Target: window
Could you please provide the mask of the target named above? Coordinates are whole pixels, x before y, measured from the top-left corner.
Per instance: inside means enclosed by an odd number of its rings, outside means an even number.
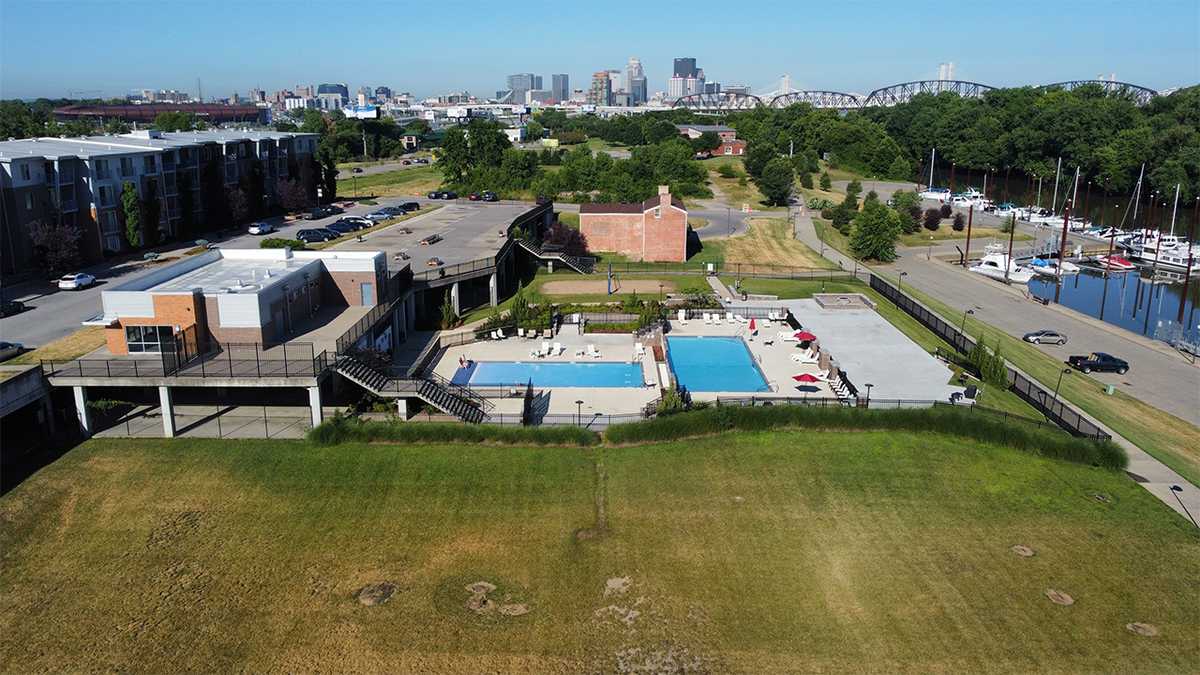
[[[129,353],[161,353],[165,348],[171,352],[173,345],[173,329],[169,326],[128,326],[125,328],[127,345]]]
[[[33,206],[32,193],[25,193],[25,206],[26,210],[32,210]]]
[[[95,165],[97,179],[106,179],[110,177],[109,168],[106,160],[96,160]]]
[[[31,173],[29,165],[27,163],[23,163],[20,165],[21,169],[21,176],[23,180],[31,180]]]
[[[122,157],[120,160],[120,174],[123,176],[131,176],[133,173],[133,163],[132,158],[126,157]]]
[[[113,187],[109,185],[103,185],[99,187],[99,199],[101,207],[110,207],[115,205]]]
[[[143,162],[144,166],[143,173],[152,173],[156,172],[156,163],[154,155],[148,155],[143,157]]]
[[[657,219],[661,219],[662,215],[662,211],[661,207],[656,207],[654,210],[654,218]]]
[[[731,145],[725,144],[724,147],[724,154],[727,155],[732,155],[733,153],[733,149]]]

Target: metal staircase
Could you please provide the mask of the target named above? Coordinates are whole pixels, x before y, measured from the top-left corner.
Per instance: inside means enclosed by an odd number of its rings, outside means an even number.
[[[530,253],[543,260],[559,260],[581,274],[589,274],[593,272],[595,265],[595,259],[590,257],[583,257],[573,256],[560,252],[547,251],[535,244],[519,238],[516,243]]]
[[[333,367],[337,372],[366,390],[382,397],[391,398],[417,397],[445,413],[470,423],[482,423],[493,407],[492,403],[469,388],[457,385],[435,374],[419,378],[398,377],[390,376],[370,363],[368,359],[350,354],[341,354]]]

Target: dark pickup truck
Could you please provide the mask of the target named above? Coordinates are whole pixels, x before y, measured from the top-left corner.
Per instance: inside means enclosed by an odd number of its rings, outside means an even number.
[[[1127,362],[1106,353],[1097,352],[1089,355],[1073,355],[1068,358],[1067,363],[1072,367],[1086,373],[1094,371],[1103,372],[1115,372],[1122,375],[1127,372],[1129,367]]]

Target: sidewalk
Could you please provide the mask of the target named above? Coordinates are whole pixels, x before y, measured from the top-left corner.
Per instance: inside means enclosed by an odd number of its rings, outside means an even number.
[[[1084,417],[1112,436],[1114,441],[1125,450],[1129,458],[1129,464],[1126,472],[1132,479],[1165,504],[1187,520],[1189,511],[1193,518],[1200,519],[1200,489],[1135,445],[1080,409]],[[822,251],[821,244],[810,216],[803,213],[796,217],[795,229],[797,238],[817,251]],[[826,258],[838,264],[844,269],[853,269],[856,263],[834,249],[824,246],[824,254]],[[868,268],[858,262],[857,267],[869,272]],[[1172,492],[1172,485],[1181,488],[1181,492]]]

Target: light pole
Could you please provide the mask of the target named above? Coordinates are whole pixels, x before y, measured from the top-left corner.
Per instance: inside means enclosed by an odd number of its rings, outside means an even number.
[[[1062,382],[1063,376],[1071,373],[1071,369],[1065,368],[1060,371],[1060,374],[1055,388],[1051,407],[1052,411],[1055,405],[1056,405],[1060,387]],[[1046,416],[1049,422],[1048,414]]]
[[[875,386],[871,383],[866,383],[864,385],[867,389],[866,406],[869,410],[870,401],[870,397],[871,389]]]
[[[660,292],[660,304],[663,300],[663,294],[664,284],[660,282],[658,285]]]
[[[965,325],[968,315],[974,315],[975,311],[973,309],[969,309],[964,312],[962,321],[960,327],[960,334],[965,334]]]
[[[929,240],[929,244],[927,250],[927,260],[931,260],[931,253],[932,247],[934,240],[934,236],[930,234]]]
[[[899,273],[898,282],[898,290],[902,292],[902,288],[903,278],[909,274],[903,271]]]
[[[584,401],[580,400],[576,400],[575,402],[577,406],[577,419],[576,426],[580,426],[581,420],[581,407]]]
[[[1187,508],[1183,503],[1179,496],[1179,494],[1184,490],[1178,485],[1172,484],[1170,489],[1181,507],[1195,526],[1200,527],[1200,526]]]

